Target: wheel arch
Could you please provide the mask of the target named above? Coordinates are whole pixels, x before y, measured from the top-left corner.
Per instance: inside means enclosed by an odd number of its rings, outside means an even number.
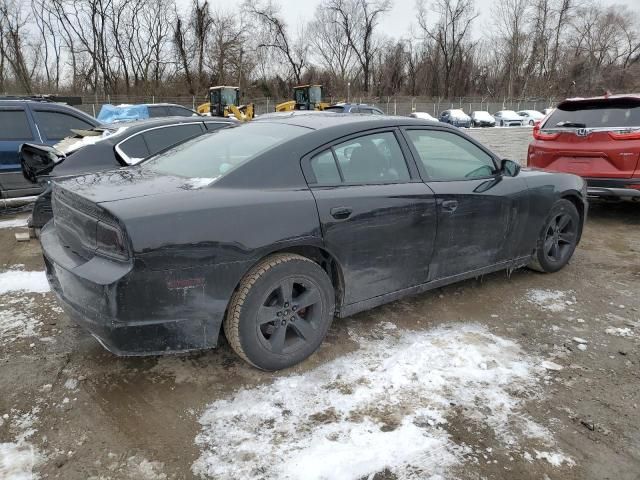
[[[569,191],[562,194],[561,199],[567,200],[571,202],[576,208],[580,217],[580,223],[578,231],[578,236],[577,243],[579,243],[582,235],[584,223],[585,223],[586,207],[585,203],[581,197],[577,192],[573,192]]]
[[[237,281],[229,298],[235,293],[243,279],[252,268],[266,258],[275,254],[287,253],[300,255],[313,261],[319,265],[327,274],[333,286],[335,295],[335,315],[340,317],[340,312],[344,296],[344,279],[342,266],[335,256],[325,248],[313,242],[303,242],[295,244],[281,245],[262,253],[246,266],[245,270]],[[224,317],[228,313],[225,310]],[[228,308],[229,302],[226,303]]]

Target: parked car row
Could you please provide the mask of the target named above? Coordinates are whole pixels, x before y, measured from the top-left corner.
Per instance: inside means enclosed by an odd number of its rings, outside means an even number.
[[[469,116],[461,109],[449,109],[443,111],[437,119],[425,112],[414,112],[410,114],[410,117],[443,122],[454,126],[467,128],[472,127],[490,127],[499,126],[504,127],[530,125],[531,126],[545,117],[545,114],[534,110],[524,110],[516,112],[511,110],[502,110],[492,114],[487,111],[473,111]]]
[[[55,97],[6,97],[0,97],[0,193],[3,198],[13,198],[41,194],[42,186],[29,181],[23,176],[19,154],[19,147],[26,142],[52,146],[69,136],[74,136],[79,131],[90,130],[105,123],[105,117],[97,119],[65,103],[56,101]],[[136,114],[129,112],[128,117],[123,113],[119,120],[162,117],[189,117],[197,115],[194,111],[179,105],[167,104],[145,104],[136,107]],[[117,119],[114,113],[108,120],[113,121]],[[126,112],[129,108],[120,108],[120,112]],[[115,107],[112,111],[119,110]]]

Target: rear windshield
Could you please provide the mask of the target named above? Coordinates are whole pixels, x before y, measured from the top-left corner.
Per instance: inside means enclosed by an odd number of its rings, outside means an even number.
[[[561,128],[617,128],[640,127],[640,104],[636,103],[622,102],[615,104],[611,102],[602,102],[582,103],[576,102],[560,106],[552,113],[547,121],[544,125],[544,129]]]
[[[260,154],[279,144],[308,132],[308,128],[284,124],[260,122],[255,122],[218,130],[195,138],[168,150],[144,162],[144,168],[159,173],[190,178],[215,179],[229,172]]]

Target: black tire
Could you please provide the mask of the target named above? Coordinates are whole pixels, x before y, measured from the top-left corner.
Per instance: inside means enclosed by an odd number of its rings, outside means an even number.
[[[539,235],[534,256],[528,267],[539,272],[552,273],[559,271],[569,262],[576,248],[580,227],[580,216],[574,204],[567,200],[561,199],[554,204],[545,220]]]
[[[296,254],[274,254],[261,261],[247,273],[232,296],[223,325],[226,338],[235,352],[246,361],[259,369],[271,371],[290,367],[304,360],[317,350],[325,337],[333,319],[335,304],[333,286],[327,274],[318,264],[307,258]]]

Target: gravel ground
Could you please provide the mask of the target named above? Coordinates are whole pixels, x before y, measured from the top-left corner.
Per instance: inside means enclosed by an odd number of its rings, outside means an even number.
[[[38,242],[17,243],[14,238],[24,214],[3,216],[0,222],[0,382],[0,479],[19,478],[18,473],[32,471],[40,478],[82,479],[287,478],[419,479],[432,477],[470,479],[638,479],[640,470],[640,295],[640,204],[593,204],[582,242],[569,266],[554,276],[525,271],[494,274],[393,303],[334,323],[320,351],[300,366],[276,374],[260,372],[239,361],[223,340],[216,350],[180,356],[117,359],[62,314],[37,272],[44,270]],[[500,154],[521,160],[531,131],[524,129],[470,130]]]

